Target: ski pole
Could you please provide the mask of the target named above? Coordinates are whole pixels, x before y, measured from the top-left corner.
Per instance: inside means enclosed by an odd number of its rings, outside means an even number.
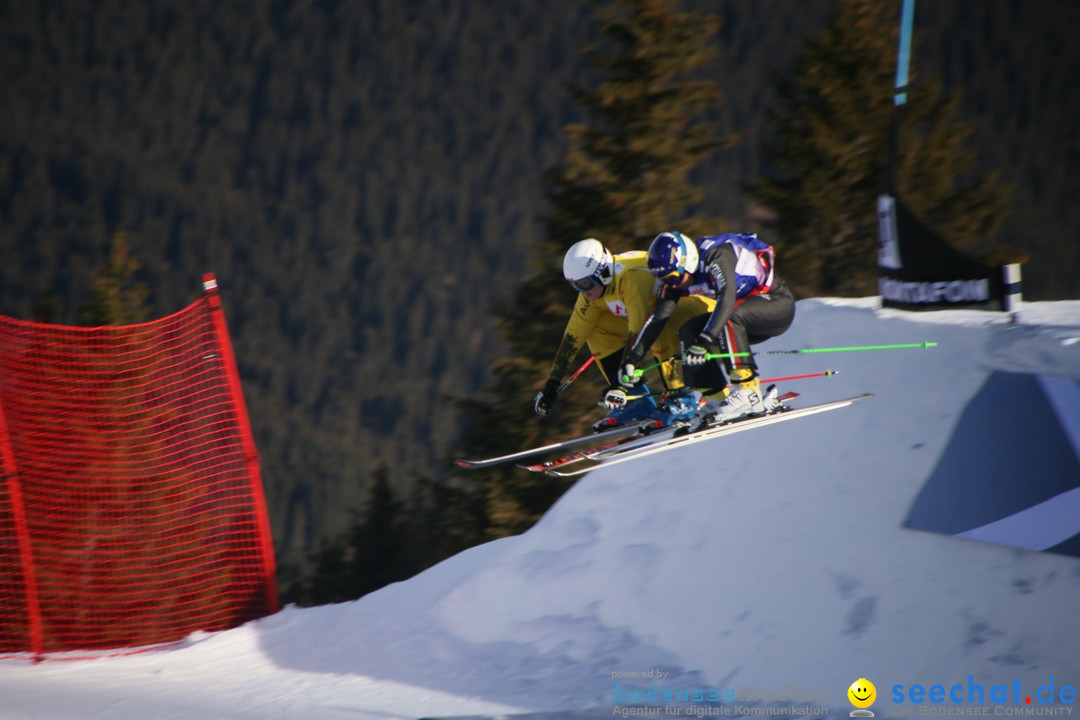
[[[562,394],[564,390],[583,373],[585,369],[589,367],[595,360],[595,356],[590,355],[588,359],[559,387],[556,393],[556,397]]]
[[[758,381],[761,383],[768,383],[783,382],[804,379],[819,377],[827,377],[837,375],[840,371],[832,370],[827,370],[819,372],[779,377],[763,378]]]
[[[852,346],[821,348],[806,348],[794,350],[786,350],[732,353],[708,353],[705,358],[712,359],[757,356],[826,353],[864,351],[919,348],[923,349],[935,347],[939,344],[935,342],[924,341],[920,343],[914,343],[866,346]]]
[[[836,370],[826,370],[818,372],[767,378],[762,378],[758,381],[763,384],[768,383],[784,382],[805,379],[820,377],[830,377],[840,373]],[[627,395],[627,401],[651,396],[655,397],[666,393],[658,393],[651,391],[631,395]]]
[[[639,378],[646,372],[658,367],[671,360],[679,359],[681,355],[674,355],[651,365],[640,368],[635,368],[634,375],[635,379]]]
[[[827,353],[918,348],[923,349],[936,347],[939,343],[928,341],[917,343],[861,346],[851,346],[820,348],[807,348],[791,350],[761,351],[750,351],[738,353],[710,353],[706,354],[706,359],[716,359],[757,356],[808,354]],[[658,367],[669,360],[681,357],[677,355],[648,366],[635,369],[635,377],[639,377],[647,371]]]
[[[816,353],[832,353],[851,352],[871,350],[906,350],[916,348],[921,349],[936,348],[938,343],[925,340],[921,342],[908,342],[885,345],[847,345],[841,348],[804,348],[797,350],[767,350],[756,352],[752,351],[741,353],[709,353],[704,356],[708,359],[718,359],[726,357],[756,357],[764,355],[808,355]],[[660,366],[680,355],[675,355],[648,366],[634,369],[634,377],[639,378],[647,371]]]

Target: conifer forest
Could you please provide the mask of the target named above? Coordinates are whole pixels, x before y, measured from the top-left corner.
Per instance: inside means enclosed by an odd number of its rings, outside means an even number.
[[[852,160],[858,140],[839,133],[874,127],[864,171],[876,180],[891,97],[900,0],[269,0],[13,0],[0,6],[0,315],[80,325],[106,322],[94,286],[121,251],[141,319],[170,315],[199,297],[204,272],[218,279],[258,448],[284,598],[303,603],[344,600],[405,577],[464,547],[526,528],[566,487],[513,485],[536,478],[455,474],[452,457],[584,431],[595,417],[600,376],[589,369],[562,418],[544,426],[533,415],[532,398],[545,380],[574,296],[560,272],[562,251],[589,231],[616,250],[643,249],[664,223],[693,234],[752,229],[777,246],[778,266],[802,296],[873,294],[873,260],[831,282],[809,222],[790,216],[792,177],[802,178],[799,218],[818,217],[826,201],[808,208],[807,191],[827,196],[873,237],[874,206],[859,207],[866,191],[825,187],[784,133],[827,98],[847,98],[830,108],[834,156]],[[1079,49],[1070,32],[1080,25],[1080,5],[1070,0],[920,1],[916,4],[911,129],[927,140],[911,147],[910,186],[924,217],[972,254],[1023,259],[1025,300],[1080,298],[1080,147]],[[602,125],[624,162],[637,145],[621,129],[632,129],[651,150],[668,147],[649,102],[667,102],[672,134],[700,126],[700,145],[671,147],[674,174],[650,186],[588,159],[611,149],[588,131]],[[626,57],[671,82],[665,96],[626,83]],[[607,214],[594,214],[579,192],[583,176],[614,178],[603,197]],[[876,77],[855,77],[854,56],[862,70],[880,63]],[[610,102],[625,102],[629,117],[603,112]],[[627,55],[603,56],[621,41]],[[618,24],[619,13],[646,20]]]

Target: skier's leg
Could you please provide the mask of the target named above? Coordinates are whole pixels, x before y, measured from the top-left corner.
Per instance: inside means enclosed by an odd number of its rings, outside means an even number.
[[[793,320],[795,308],[794,299],[786,285],[781,284],[769,294],[755,295],[747,298],[737,306],[724,330],[724,339],[731,353],[750,352],[751,342],[760,342],[781,334],[789,328]],[[728,365],[732,386],[729,392],[715,397],[710,409],[715,410],[720,421],[731,421],[742,417],[770,412],[773,408],[768,396],[762,392],[753,355],[742,357],[731,357]]]
[[[754,295],[747,298],[735,308],[729,324],[736,325],[740,343],[744,337],[747,351],[750,344],[756,344],[784,333],[792,324],[795,313],[795,299],[785,283],[781,282],[767,294]]]

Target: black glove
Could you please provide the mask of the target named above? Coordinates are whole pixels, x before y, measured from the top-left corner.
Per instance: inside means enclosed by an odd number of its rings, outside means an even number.
[[[684,355],[683,363],[688,366],[697,366],[702,365],[707,361],[708,347],[715,342],[710,336],[702,333],[694,344],[687,348]]]
[[[543,389],[536,396],[534,402],[534,408],[536,413],[543,416],[548,414],[554,404],[558,394],[559,382],[553,378],[549,378]]]

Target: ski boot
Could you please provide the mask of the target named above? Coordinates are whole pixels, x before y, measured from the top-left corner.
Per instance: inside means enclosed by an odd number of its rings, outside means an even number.
[[[774,412],[782,407],[775,384],[770,386],[762,393],[759,379],[753,371],[745,368],[732,372],[733,383],[731,387],[708,398],[703,413],[708,424],[724,424],[750,417],[759,416]]]
[[[662,418],[657,418],[664,421],[664,426],[672,424],[691,420],[698,412],[702,402],[702,392],[685,387],[678,390],[673,391],[664,397],[659,407],[666,415]]]

